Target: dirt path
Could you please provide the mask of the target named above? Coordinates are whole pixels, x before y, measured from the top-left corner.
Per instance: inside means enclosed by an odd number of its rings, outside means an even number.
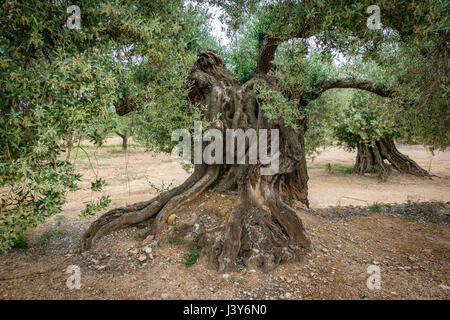
[[[119,231],[102,238],[94,249],[81,255],[72,252],[77,248],[79,237],[95,217],[88,221],[78,217],[78,211],[84,207],[84,203],[99,196],[88,191],[89,182],[96,174],[106,179],[109,184],[105,189],[117,206],[149,198],[157,193],[149,187],[148,179],[157,186],[180,183],[189,175],[167,155],[152,156],[138,148],[132,148],[127,156],[110,147],[98,151],[93,173],[86,158],[81,159],[78,166],[84,177],[83,189],[70,195],[63,219],[54,217],[31,233],[29,238],[30,248],[13,250],[0,256],[0,278],[24,277],[0,281],[0,298],[5,299],[23,298],[46,299],[210,299],[398,299],[448,299],[450,282],[450,228],[446,225],[410,220],[401,217],[379,213],[343,218],[324,216],[317,214],[301,214],[313,247],[311,254],[301,263],[281,265],[274,271],[266,273],[246,269],[223,276],[208,268],[200,251],[200,260],[189,268],[185,266],[185,255],[190,249],[160,239],[160,246],[155,238],[149,245],[152,251],[144,253],[136,236],[140,231],[133,228]],[[375,177],[363,177],[340,172],[340,167],[352,166],[355,155],[333,147],[309,163],[311,206],[319,210],[328,206],[363,205],[367,202],[400,203],[408,201],[450,201],[450,150],[432,157],[431,172],[439,177],[432,180],[396,175],[383,184]],[[231,208],[235,198],[210,192],[185,209],[213,216],[226,214]],[[431,157],[422,147],[409,146],[398,148],[428,170]],[[64,272],[70,264],[81,267],[81,290],[69,290],[65,284],[69,275]],[[366,285],[368,265],[379,265],[381,274],[381,290],[369,290]],[[329,162],[332,172],[326,169]],[[110,144],[120,143],[114,139]]]

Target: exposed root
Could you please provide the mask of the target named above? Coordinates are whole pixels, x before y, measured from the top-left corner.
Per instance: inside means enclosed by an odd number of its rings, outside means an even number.
[[[378,173],[380,177],[384,180],[389,176],[393,168],[399,172],[422,177],[427,177],[431,178],[429,173],[418,165],[418,164],[407,156],[399,152],[391,138],[380,138],[375,144],[374,146],[370,146],[361,142],[358,145],[357,158],[352,171],[360,174],[373,173]],[[386,160],[390,163],[388,164],[383,160]]]
[[[170,208],[175,209],[179,204],[174,199],[181,201],[192,200],[193,197],[199,193],[197,190],[202,187],[196,182],[203,181],[205,176],[211,176],[206,171],[206,166],[198,165],[191,176],[181,185],[168,191],[162,193],[151,200],[113,209],[103,215],[91,224],[87,231],[83,235],[81,241],[81,251],[88,250],[96,240],[105,234],[112,231],[125,228],[129,226],[141,223],[153,217],[165,208],[166,204],[170,204]],[[167,216],[174,210],[164,210],[164,215]],[[212,183],[208,179],[205,183]],[[161,219],[157,222],[161,224]],[[184,196],[176,198],[180,195]],[[194,190],[190,191],[191,187]]]
[[[250,213],[250,211],[246,203],[243,199],[239,199],[238,204],[234,207],[229,220],[226,226],[224,233],[224,238],[223,245],[220,251],[220,255],[218,257],[218,272],[224,272],[236,269],[236,259],[238,255],[241,245],[241,238],[243,227],[243,221],[245,216]]]
[[[223,245],[221,249],[214,249],[216,253],[220,251],[218,258],[218,272],[226,272],[236,270],[239,260],[249,268],[260,268],[264,270],[271,270],[281,263],[301,259],[311,246],[304,233],[303,225],[295,210],[285,203],[280,196],[282,192],[279,179],[254,178],[258,174],[259,168],[249,168],[246,179],[240,183],[239,192],[239,199],[231,214],[230,218],[224,230]]]
[[[185,191],[177,195],[170,199],[167,203],[160,211],[156,217],[153,229],[153,233],[155,234],[159,233],[166,224],[167,219],[171,213],[182,205],[188,203],[194,199],[204,191],[217,179],[219,172],[219,166],[209,166],[205,174],[191,187]]]
[[[305,254],[308,250],[310,244],[304,234],[300,220],[296,214],[288,210],[275,211],[272,209],[269,211],[263,209],[255,208],[251,214],[246,216],[244,220],[244,235],[239,254],[243,259],[243,263],[250,269],[254,269],[259,268],[266,271],[272,270],[282,262],[299,261]],[[289,226],[281,224],[290,218],[294,223]]]
[[[380,148],[383,155],[391,164],[397,171],[414,175],[419,176],[430,177],[429,173],[425,169],[421,168],[418,164],[406,155],[399,152],[394,143],[391,139],[380,138]]]
[[[244,266],[250,269],[260,269],[267,271],[274,269],[281,263],[296,261],[300,261],[309,250],[311,244],[304,234],[303,226],[295,210],[288,206],[280,203],[279,207],[270,209],[266,206],[261,206],[250,201],[239,198],[238,202],[233,209],[229,219],[225,225],[218,223],[214,226],[207,227],[211,220],[207,215],[194,214],[188,221],[178,225],[176,231],[170,229],[169,233],[174,243],[191,247],[194,242],[201,250],[201,257],[206,260],[207,265],[221,273],[235,271]]]
[[[222,176],[220,180],[216,186],[215,185],[215,190],[219,192],[226,192],[232,190],[236,190],[238,185],[238,181],[239,179],[243,174],[245,170],[246,166],[245,165],[242,165],[238,166],[233,166],[224,172],[223,171]]]

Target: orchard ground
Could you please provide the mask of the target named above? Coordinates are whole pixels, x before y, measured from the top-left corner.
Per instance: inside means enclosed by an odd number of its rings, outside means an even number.
[[[375,176],[361,176],[348,173],[355,160],[355,154],[336,147],[328,148],[313,160],[308,161],[310,211],[300,214],[312,244],[312,251],[303,262],[284,264],[270,272],[242,269],[238,272],[223,275],[208,267],[200,249],[198,262],[186,267],[186,255],[195,253],[189,246],[179,245],[164,235],[150,241],[144,246],[141,239],[145,229],[134,227],[112,233],[100,239],[91,250],[78,255],[79,240],[83,232],[98,215],[87,220],[77,216],[88,201],[96,199],[101,193],[90,192],[90,182],[100,177],[108,181],[104,193],[110,195],[113,202],[111,206],[120,206],[146,200],[156,195],[158,189],[175,186],[183,182],[189,174],[166,154],[153,154],[134,144],[130,144],[127,152],[121,151],[121,138],[111,138],[105,146],[97,148],[85,142],[83,150],[73,150],[71,158],[75,163],[77,171],[83,174],[82,189],[70,194],[63,214],[54,216],[27,235],[28,248],[16,248],[0,256],[0,299],[286,299],[449,299],[450,295],[450,150],[432,155],[421,146],[399,146],[399,150],[410,157],[434,176],[432,180],[397,174],[390,176],[387,182],[382,182]],[[203,215],[212,221],[222,223],[228,216],[237,196],[209,192],[177,211],[177,221],[189,218],[192,213]],[[366,285],[368,265],[379,265],[381,272],[381,290],[369,290]],[[65,282],[70,275],[65,273],[68,265],[78,265],[81,271],[81,289],[68,290]]]

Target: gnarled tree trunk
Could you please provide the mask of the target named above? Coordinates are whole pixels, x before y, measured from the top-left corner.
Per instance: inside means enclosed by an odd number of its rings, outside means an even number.
[[[420,167],[417,163],[404,154],[400,153],[392,139],[387,137],[382,137],[372,146],[368,145],[362,142],[359,142],[357,148],[357,155],[355,164],[352,171],[360,174],[371,173],[378,173],[381,177],[386,178],[389,174],[392,167],[399,172],[420,176],[428,177],[430,176],[428,172]],[[390,163],[388,164],[383,160],[386,160]]]
[[[238,189],[239,200],[233,209],[227,224],[223,227],[212,230],[196,230],[194,238],[209,256],[210,261],[222,272],[235,270],[238,259],[249,267],[258,267],[269,270],[280,263],[299,259],[308,251],[310,244],[304,232],[304,228],[296,210],[288,201],[297,200],[307,207],[308,201],[307,176],[303,134],[285,126],[283,120],[268,121],[260,107],[256,94],[255,86],[261,84],[277,90],[278,80],[270,70],[270,65],[275,49],[269,41],[264,43],[261,51],[260,66],[252,79],[240,86],[214,50],[203,50],[189,77],[195,84],[189,95],[190,101],[201,103],[208,107],[206,118],[212,121],[220,112],[221,118],[212,125],[224,133],[226,129],[271,129],[279,129],[279,172],[273,175],[261,175],[262,163],[244,165],[234,164],[197,165],[192,175],[180,186],[163,193],[151,200],[109,211],[92,224],[82,237],[82,250],[88,249],[96,239],[107,232],[146,221],[151,221],[153,234],[157,235],[167,223],[167,218],[181,206],[195,198],[207,189],[214,188],[220,191]],[[180,228],[191,234],[187,227],[193,227],[195,223]]]

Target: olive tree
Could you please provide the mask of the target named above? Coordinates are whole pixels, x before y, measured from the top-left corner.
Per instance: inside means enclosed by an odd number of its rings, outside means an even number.
[[[389,40],[390,33],[395,33],[397,43],[419,47],[423,56],[430,55],[446,35],[445,4],[433,2],[380,1],[383,12],[382,28],[378,31],[367,27],[366,9],[373,4],[369,1],[249,1],[212,1],[226,10],[231,27],[237,29],[242,21],[251,18],[256,19],[257,29],[258,52],[254,59],[254,71],[240,83],[228,68],[217,51],[206,49],[202,50],[188,77],[193,84],[187,97],[193,106],[200,104],[206,108],[203,115],[213,128],[223,132],[229,129],[276,129],[279,133],[279,171],[271,175],[260,174],[266,165],[259,161],[255,164],[240,165],[232,164],[197,164],[193,173],[183,184],[152,199],[124,207],[113,209],[96,220],[83,236],[83,249],[87,249],[101,236],[108,232],[146,221],[151,225],[151,233],[157,235],[165,230],[169,216],[182,206],[213,187],[216,191],[237,190],[238,200],[227,223],[210,230],[198,221],[192,221],[180,227],[181,234],[187,235],[200,245],[212,264],[221,272],[235,269],[240,258],[246,266],[270,269],[283,262],[301,259],[311,246],[297,212],[303,206],[308,206],[308,176],[306,168],[304,136],[309,124],[304,111],[312,101],[316,100],[325,92],[334,88],[351,88],[374,93],[382,97],[393,97],[397,93],[393,87],[364,80],[348,78],[339,78],[337,74],[329,76],[319,68],[304,78],[285,78],[276,67],[275,59],[277,50],[282,44],[294,39],[308,43],[312,38],[329,51],[337,50],[348,54],[360,50],[366,55],[376,55],[379,46]],[[299,61],[308,54],[306,50],[298,56]]]

